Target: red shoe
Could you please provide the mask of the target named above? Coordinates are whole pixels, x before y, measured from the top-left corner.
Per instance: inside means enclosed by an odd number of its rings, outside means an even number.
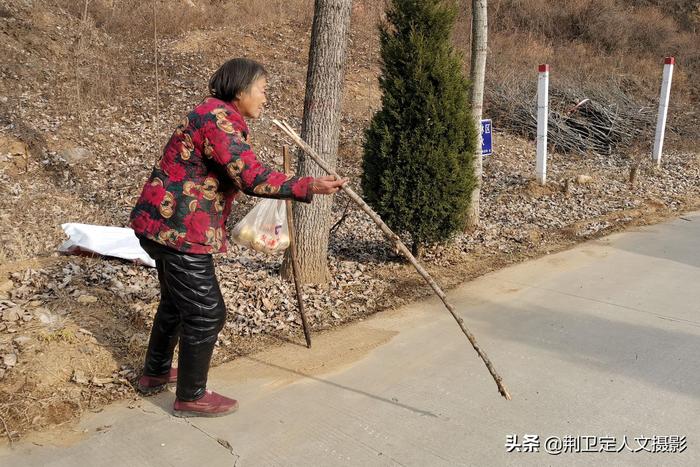
[[[177,382],[177,378],[178,372],[177,368],[171,368],[168,374],[160,376],[152,376],[142,375],[137,383],[137,390],[144,395],[152,395],[160,392],[164,390],[167,384]]]
[[[234,399],[229,398],[212,391],[206,390],[204,396],[194,401],[181,401],[176,399],[174,405],[173,415],[179,417],[195,417],[199,416],[206,417],[216,417],[226,415],[236,411],[238,408],[238,402]]]

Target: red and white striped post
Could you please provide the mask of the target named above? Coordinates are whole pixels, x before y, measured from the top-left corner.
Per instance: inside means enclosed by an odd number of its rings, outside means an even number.
[[[653,152],[652,156],[655,163],[660,167],[664,140],[670,94],[673,72],[675,61],[674,57],[666,57],[664,63],[663,76],[655,137]]]
[[[543,64],[539,66],[537,105],[537,153],[536,166],[537,182],[543,185],[546,184],[547,158],[547,140],[548,118],[548,96],[549,68],[549,64]]]

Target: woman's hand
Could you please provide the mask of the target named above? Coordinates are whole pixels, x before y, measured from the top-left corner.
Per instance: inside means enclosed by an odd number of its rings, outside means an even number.
[[[311,183],[311,187],[312,193],[317,194],[333,194],[339,191],[341,187],[348,183],[348,179],[344,179],[338,180],[333,176],[323,176],[317,178]]]

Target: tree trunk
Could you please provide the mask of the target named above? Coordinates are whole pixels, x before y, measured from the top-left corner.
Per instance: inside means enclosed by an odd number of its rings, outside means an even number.
[[[487,21],[487,0],[472,0],[471,62],[470,73],[470,80],[472,85],[470,98],[471,102],[472,114],[477,130],[478,139],[475,151],[473,166],[476,179],[476,184],[472,192],[470,204],[467,215],[465,231],[471,231],[479,225],[480,213],[480,190],[482,179],[481,130],[485,76],[487,52],[487,36],[488,32]]]
[[[305,102],[301,136],[331,167],[336,168],[340,123],[340,116],[347,44],[352,4],[352,0],[315,0],[315,6],[307,74]],[[328,239],[331,219],[330,212],[333,196],[316,196],[312,204],[295,203],[294,212],[296,239],[296,253],[300,268],[300,282],[323,284],[330,280],[327,262]],[[325,174],[321,168],[300,152],[298,175],[318,177]],[[291,254],[287,251],[281,270],[282,278],[289,279],[292,275]]]

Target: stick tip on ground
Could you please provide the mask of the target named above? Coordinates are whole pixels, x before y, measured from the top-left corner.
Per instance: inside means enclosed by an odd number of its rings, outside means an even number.
[[[512,398],[509,392],[504,388],[500,388],[499,392],[500,392],[503,397],[507,400],[512,400]]]

